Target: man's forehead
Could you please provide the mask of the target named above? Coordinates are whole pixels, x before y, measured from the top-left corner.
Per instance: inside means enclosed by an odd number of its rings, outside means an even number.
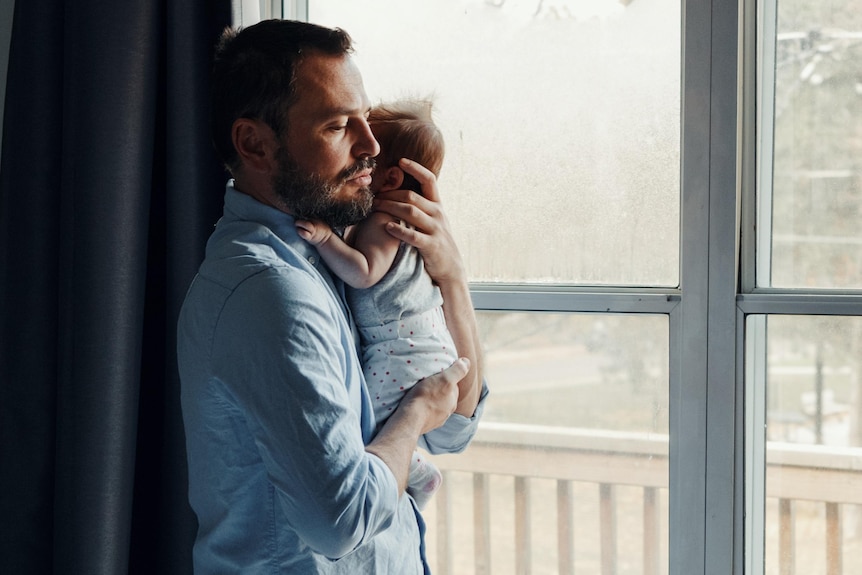
[[[295,74],[295,86],[297,98],[293,107],[301,110],[305,114],[311,114],[316,117],[325,117],[337,115],[364,114],[370,106],[359,70],[349,55],[339,56],[332,56],[320,54],[309,54],[298,63]]]

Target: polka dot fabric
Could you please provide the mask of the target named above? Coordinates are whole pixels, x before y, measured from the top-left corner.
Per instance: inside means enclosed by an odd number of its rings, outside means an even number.
[[[391,415],[406,392],[421,379],[439,372],[448,367],[457,359],[457,351],[445,324],[442,309],[438,307],[419,315],[406,318],[380,326],[359,328],[362,341],[362,364],[377,423],[381,424]]]

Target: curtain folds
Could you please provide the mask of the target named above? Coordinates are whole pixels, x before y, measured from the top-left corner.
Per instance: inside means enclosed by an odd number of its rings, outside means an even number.
[[[64,1],[16,2],[7,83],[0,178],[0,516],[0,556],[5,573],[117,574],[122,573],[190,573],[194,518],[186,502],[186,467],[175,357],[175,325],[181,299],[203,255],[204,244],[220,212],[225,177],[210,148],[207,119],[209,58],[220,30],[230,22],[230,0],[179,0],[146,2]]]

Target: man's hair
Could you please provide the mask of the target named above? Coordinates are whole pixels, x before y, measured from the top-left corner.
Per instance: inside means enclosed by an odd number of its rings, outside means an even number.
[[[433,121],[432,114],[433,105],[431,99],[405,99],[378,105],[371,110],[368,120],[374,135],[380,145],[381,151],[376,160],[378,169],[386,169],[392,166],[397,166],[400,158],[407,158],[419,163],[438,176],[442,167],[445,149],[442,133]],[[405,173],[405,181],[401,188],[410,189],[421,193],[421,189],[415,179]]]
[[[346,55],[353,51],[351,37],[339,28],[332,29],[308,23],[285,20],[266,20],[244,29],[225,29],[215,50],[212,72],[211,95],[211,128],[215,148],[225,166],[232,171],[239,167],[239,158],[233,145],[231,132],[233,124],[239,117],[259,120],[270,126],[278,137],[282,136],[286,127],[288,109],[295,101],[295,68],[305,54],[315,52],[333,56]]]

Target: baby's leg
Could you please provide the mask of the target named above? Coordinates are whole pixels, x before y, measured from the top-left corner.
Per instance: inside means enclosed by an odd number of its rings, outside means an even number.
[[[429,461],[417,450],[415,450],[410,465],[407,491],[415,500],[419,509],[423,510],[442,482],[442,475],[440,471],[434,464]]]

